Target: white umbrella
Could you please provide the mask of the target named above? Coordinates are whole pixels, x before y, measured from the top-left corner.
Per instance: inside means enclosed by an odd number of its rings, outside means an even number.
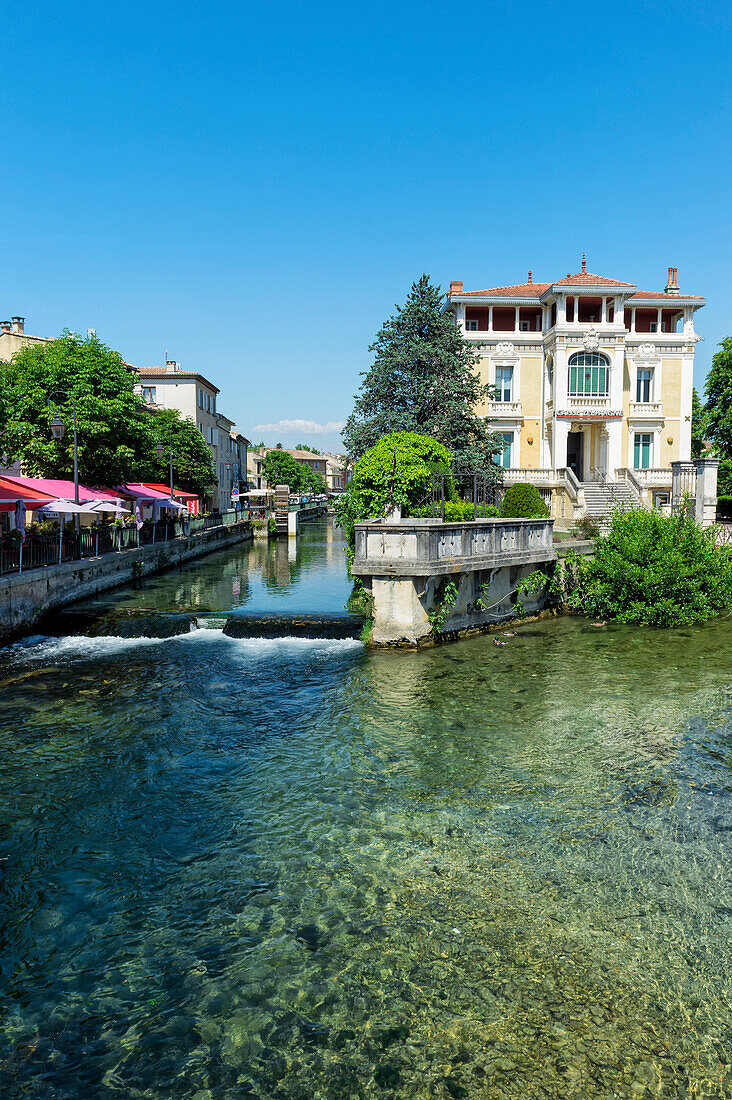
[[[124,510],[120,504],[102,500],[90,502],[88,510],[94,512],[110,512],[122,513]]]
[[[85,504],[77,504],[68,500],[56,499],[48,502],[36,510],[39,511],[66,514],[82,513],[91,511],[90,507]]]

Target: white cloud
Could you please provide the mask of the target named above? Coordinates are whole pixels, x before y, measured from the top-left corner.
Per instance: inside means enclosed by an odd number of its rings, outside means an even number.
[[[253,432],[297,432],[305,434],[329,434],[338,433],[343,429],[345,422],[329,422],[322,424],[312,420],[298,419],[282,419],[274,423],[255,425]]]

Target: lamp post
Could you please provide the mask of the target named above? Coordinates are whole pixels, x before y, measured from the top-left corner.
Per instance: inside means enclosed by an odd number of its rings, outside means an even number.
[[[170,490],[171,500],[174,500],[173,467],[173,435],[171,430],[169,436],[169,452],[170,474]],[[166,450],[165,446],[162,442],[157,445],[155,449],[157,457],[161,459],[165,456]]]
[[[74,478],[74,503],[79,506],[78,445],[77,434],[76,403],[74,398],[66,391],[58,389],[49,394],[48,403],[49,410],[54,409],[54,401],[60,397],[71,402],[73,413],[73,456]],[[50,424],[52,434],[55,440],[60,441],[65,433],[65,425],[59,414],[57,405],[55,409],[56,414]],[[75,513],[75,524],[78,535],[80,526],[79,512]]]

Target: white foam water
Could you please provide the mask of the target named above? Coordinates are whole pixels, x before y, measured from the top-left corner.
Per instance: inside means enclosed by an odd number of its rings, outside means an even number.
[[[363,649],[363,643],[356,639],[338,639],[293,637],[271,638],[232,638],[223,634],[221,629],[200,627],[190,633],[167,638],[147,637],[91,636],[75,635],[59,637],[33,636],[22,640],[9,647],[9,651],[17,661],[40,661],[101,659],[143,648],[164,646],[214,644],[221,645],[250,659],[270,659],[279,654],[293,656],[333,656]]]

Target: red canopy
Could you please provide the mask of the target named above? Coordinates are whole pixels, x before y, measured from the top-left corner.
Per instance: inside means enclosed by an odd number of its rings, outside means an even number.
[[[174,499],[185,501],[199,499],[197,494],[184,491],[174,488],[172,495]],[[146,487],[161,493],[167,496],[171,496],[169,486],[158,483],[141,483]]]
[[[25,493],[36,498],[44,498],[43,503],[50,499],[62,499],[73,501],[75,496],[75,489],[74,482],[70,480],[57,479],[35,478],[20,476],[4,476],[2,480],[15,486],[16,500],[20,494]],[[100,500],[116,502],[121,497],[110,492],[98,489],[92,489],[80,483],[79,488],[79,500],[83,503],[95,500]]]
[[[48,503],[55,496],[41,492],[24,488],[19,484],[17,479],[5,476],[0,478],[0,512],[14,511],[18,501],[22,501],[28,510],[32,510]]]

